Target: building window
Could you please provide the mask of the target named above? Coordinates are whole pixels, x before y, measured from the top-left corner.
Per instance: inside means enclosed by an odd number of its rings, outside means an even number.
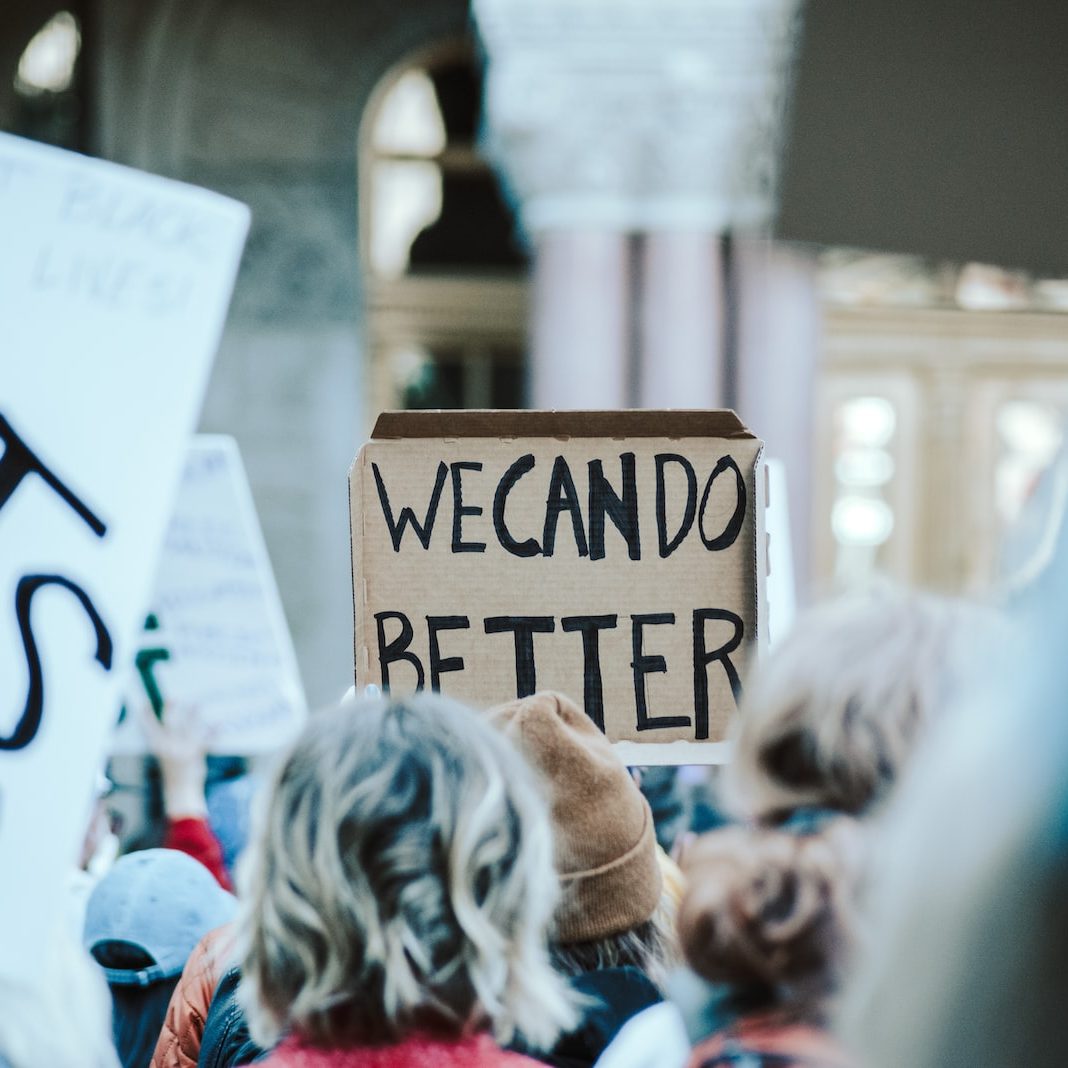
[[[894,405],[886,397],[869,395],[853,397],[841,403],[835,412],[833,470],[835,490],[831,514],[831,527],[836,545],[835,578],[840,583],[849,584],[870,575],[879,565],[880,550],[889,540],[894,530],[895,516],[888,491],[895,469],[892,447],[897,430],[897,417]]]
[[[30,40],[20,56],[14,80],[14,107],[11,130],[22,136],[66,148],[83,149],[84,102],[81,98],[80,79],[83,73],[81,58],[82,39],[80,23],[70,11],[62,10],[52,16]]]
[[[495,176],[476,147],[481,103],[481,78],[468,41],[451,43],[411,62],[384,80],[365,115],[361,131],[360,170],[362,258],[365,270],[371,370],[370,415],[385,408],[521,407],[524,403],[525,341],[528,259]]]

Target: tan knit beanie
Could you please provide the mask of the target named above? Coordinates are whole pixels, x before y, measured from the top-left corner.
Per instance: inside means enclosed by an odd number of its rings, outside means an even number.
[[[544,692],[491,709],[490,720],[505,733],[540,774],[548,788],[554,831],[554,858],[564,891],[555,916],[554,941],[564,944],[597,940],[626,931],[652,918],[663,888],[650,806],[605,737],[577,705],[565,696]]]

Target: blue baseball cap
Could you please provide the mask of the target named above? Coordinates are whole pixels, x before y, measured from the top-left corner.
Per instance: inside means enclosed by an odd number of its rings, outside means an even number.
[[[212,874],[201,863],[185,853],[167,849],[150,849],[123,855],[93,889],[87,905],[83,941],[86,948],[101,964],[109,984],[143,987],[180,974],[197,942],[210,930],[230,922],[236,913],[237,899],[219,886]],[[131,948],[147,961],[143,968],[110,967],[108,945],[117,943]]]

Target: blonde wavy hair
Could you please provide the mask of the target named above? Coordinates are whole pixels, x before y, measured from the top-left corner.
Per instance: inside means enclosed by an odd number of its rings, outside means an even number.
[[[531,1042],[548,1046],[577,1020],[568,992],[549,964],[545,939],[558,895],[547,810],[531,773],[508,742],[472,712],[437,695],[420,695],[402,700],[383,698],[352,701],[314,717],[278,770],[239,878],[244,904],[239,924],[240,992],[254,1040],[266,1047],[291,1028],[320,1045],[390,1044],[415,1031],[456,1037],[489,1027],[503,1044],[518,1030]]]
[[[704,834],[687,851],[684,867],[690,886],[679,907],[678,928],[683,952],[694,971],[710,982],[729,984],[750,996],[761,991],[758,1009],[775,1010],[808,1023],[822,1024],[831,999],[836,994],[856,941],[858,904],[864,854],[859,825],[850,817],[836,816],[812,834],[767,827],[730,827]]]
[[[801,617],[783,644],[756,667],[733,730],[734,756],[723,777],[721,796],[726,808],[739,817],[773,822],[799,807],[821,807],[859,816],[883,799],[899,775],[926,724],[958,696],[978,641],[994,634],[995,613],[964,602],[884,587],[829,602]]]

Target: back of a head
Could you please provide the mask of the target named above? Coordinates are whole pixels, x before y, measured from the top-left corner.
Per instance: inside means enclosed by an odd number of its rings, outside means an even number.
[[[755,668],[735,728],[733,761],[724,774],[723,801],[738,816],[773,822],[799,807],[825,808],[861,816],[883,799],[899,775],[927,722],[953,700],[964,678],[977,609],[934,596],[883,588],[830,601],[799,619],[785,642]]]
[[[206,933],[233,920],[237,906],[235,897],[222,889],[204,865],[183,852],[167,849],[151,849],[131,853],[119,859],[93,889],[87,903],[83,935],[85,947],[103,969],[112,992],[114,1041],[121,1061],[126,1068],[147,1063],[157,1042],[172,991],[194,947]]]
[[[237,909],[236,899],[221,887],[205,866],[184,852],[168,849],[147,849],[122,856],[92,890],[87,904],[83,934],[84,945],[101,966],[111,986],[143,988],[178,977],[195,946],[207,932],[232,921]]]
[[[574,702],[562,694],[543,692],[491,709],[490,720],[510,740],[539,775],[550,800],[554,842],[554,861],[563,887],[553,927],[554,959],[568,973],[629,964],[657,973],[669,951],[656,919],[664,890],[652,815],[647,801],[603,734]]]
[[[839,815],[811,834],[776,828],[731,827],[711,832],[696,841],[687,854],[685,868],[690,886],[679,908],[678,927],[682,949],[691,968],[708,982],[727,985],[752,1011],[775,1011],[804,1022],[822,1023],[829,999],[837,989],[853,939],[861,850],[859,829],[853,820]]]
[[[282,1030],[292,1030],[320,1045],[392,1044],[418,1031],[453,1037],[490,1025],[502,1042],[517,1028],[534,1040],[547,1043],[574,1020],[562,986],[548,966],[544,939],[557,894],[548,818],[535,782],[519,756],[477,715],[439,696],[424,694],[412,698],[355,700],[313,717],[279,768],[241,872],[246,904],[242,925],[242,995],[254,1039],[267,1047]]]

